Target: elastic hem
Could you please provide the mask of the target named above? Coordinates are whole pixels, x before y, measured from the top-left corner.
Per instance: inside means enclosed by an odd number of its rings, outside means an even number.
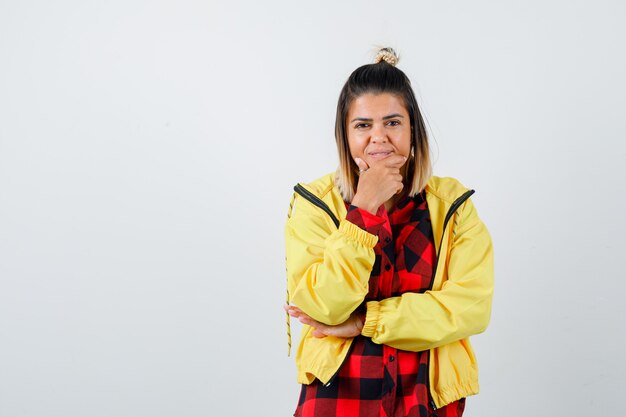
[[[375,301],[370,301],[366,303],[367,310],[366,313],[366,317],[365,322],[361,334],[366,337],[373,337],[378,323],[380,310],[380,306],[379,302]]]
[[[431,393],[437,407],[440,408],[457,400],[471,396],[479,393],[479,385],[476,379],[474,378],[466,382],[452,385],[445,388],[439,387],[436,391]]]
[[[344,219],[340,221],[339,231],[357,242],[362,244],[373,249],[378,241],[378,236],[370,234],[362,229],[358,226],[351,222]]]

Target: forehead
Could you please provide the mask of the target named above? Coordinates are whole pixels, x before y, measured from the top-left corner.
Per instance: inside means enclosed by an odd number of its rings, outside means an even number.
[[[354,117],[373,118],[381,118],[389,114],[398,113],[408,117],[408,112],[401,97],[388,93],[373,94],[369,93],[357,97],[352,102],[348,110],[348,116],[350,119]]]

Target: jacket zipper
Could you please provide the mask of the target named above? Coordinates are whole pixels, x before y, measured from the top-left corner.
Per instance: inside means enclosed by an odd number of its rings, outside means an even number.
[[[475,190],[469,190],[454,201],[448,211],[444,220],[444,224],[439,247],[439,251],[437,251],[437,258],[435,263],[435,267],[433,271],[432,278],[429,288],[430,291],[432,288],[436,274],[440,257],[440,252],[445,234],[446,227],[448,223],[452,216],[456,211],[471,195],[475,193]]]
[[[298,184],[294,187],[294,191],[310,202],[314,205],[320,208],[326,212],[331,218],[337,228],[339,228],[340,222],[338,218],[334,214],[330,208],[318,197],[306,189],[302,185]]]
[[[306,189],[302,185],[298,184],[294,187],[294,191],[301,196],[314,205],[320,208],[329,215],[336,227],[339,228],[340,222],[339,220],[328,206],[326,203],[325,203],[318,197]],[[324,386],[329,387],[335,379],[339,372],[339,370],[348,357],[352,348],[354,341],[354,337],[350,343],[349,350],[338,369]]]
[[[336,378],[341,368],[348,358],[353,347],[356,337],[354,337],[350,342],[350,346],[347,353],[342,362],[335,373],[332,375],[328,382],[323,386],[328,387],[333,383],[333,382]]]
[[[437,257],[433,271],[432,278],[428,290],[432,290],[434,283],[440,258],[440,254],[447,225],[451,218],[458,209],[471,195],[475,193],[475,190],[469,190],[454,201],[450,207],[445,217],[439,248],[437,252]],[[429,373],[430,375],[430,359],[429,357],[427,372],[427,382],[428,400],[433,411],[433,417],[438,417],[436,412],[437,408],[431,393],[430,380]]]

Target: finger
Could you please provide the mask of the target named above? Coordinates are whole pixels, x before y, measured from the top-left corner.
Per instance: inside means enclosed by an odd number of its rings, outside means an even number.
[[[312,333],[313,336],[317,338],[323,338],[327,336],[326,334],[321,331],[317,329],[314,329]]]
[[[322,329],[326,326],[316,321],[308,316],[304,315],[302,315],[297,319],[303,324],[305,324],[314,327],[318,329]]]
[[[354,160],[359,169],[360,172],[363,172],[368,170],[369,168],[368,164],[365,161],[360,158],[355,158]]]
[[[289,306],[289,309],[294,312],[299,313],[303,312],[302,311],[302,310],[295,306]]]
[[[293,307],[290,307],[286,309],[288,313],[291,317],[298,318],[306,314],[297,308]]]

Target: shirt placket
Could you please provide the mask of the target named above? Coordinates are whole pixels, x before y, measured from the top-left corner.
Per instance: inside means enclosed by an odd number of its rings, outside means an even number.
[[[394,237],[392,233],[391,220],[385,210],[382,214],[385,221],[379,232],[379,237],[381,244],[381,268],[379,282],[379,297],[382,299],[391,297],[395,270],[395,250]],[[384,411],[384,415],[392,416],[396,400],[396,388],[398,377],[398,372],[397,349],[383,344],[383,364],[384,376],[382,398],[381,405]]]

